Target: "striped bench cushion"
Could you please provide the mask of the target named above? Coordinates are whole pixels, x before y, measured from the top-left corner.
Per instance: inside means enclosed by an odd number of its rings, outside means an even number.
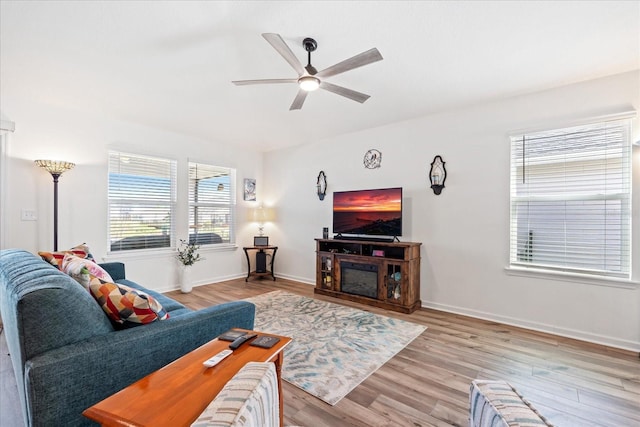
[[[547,420],[508,383],[504,381],[486,381],[476,380],[471,383],[470,394],[470,414],[469,423],[470,427],[529,427],[552,426]]]
[[[191,426],[196,427],[227,427],[231,426],[238,427],[272,427],[279,426],[280,420],[278,382],[274,364],[267,362],[249,362],[231,379]]]

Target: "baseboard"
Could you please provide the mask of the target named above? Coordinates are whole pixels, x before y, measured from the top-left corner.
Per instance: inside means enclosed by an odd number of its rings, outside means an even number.
[[[198,281],[192,284],[193,288],[197,287],[232,280],[242,279],[246,278],[246,273],[239,274],[226,276],[221,276]],[[282,275],[276,274],[276,279],[280,278],[294,281],[310,285],[315,286],[315,282],[313,282],[306,278],[296,277],[298,276]],[[161,293],[175,291],[180,289],[180,285],[177,284],[173,286],[169,286],[154,290]]]
[[[640,342],[629,341],[567,328],[562,328],[552,325],[504,316],[442,304],[427,302],[423,301],[422,307],[471,317],[500,323],[546,333],[593,343],[635,352],[640,352]]]
[[[310,285],[315,286],[315,280],[311,280],[307,278],[295,276],[280,274],[276,274],[276,278],[282,278],[288,280],[294,281]]]

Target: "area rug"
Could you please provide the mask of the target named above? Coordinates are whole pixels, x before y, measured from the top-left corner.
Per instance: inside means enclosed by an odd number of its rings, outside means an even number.
[[[409,322],[281,291],[276,291],[246,299],[256,305],[255,330],[291,337],[293,341],[285,350],[284,364],[282,378],[286,381],[330,404],[334,405],[424,331],[427,327]]]

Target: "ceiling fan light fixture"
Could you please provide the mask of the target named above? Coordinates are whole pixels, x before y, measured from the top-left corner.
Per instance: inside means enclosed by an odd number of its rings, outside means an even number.
[[[319,88],[320,84],[320,80],[314,76],[306,75],[299,78],[298,82],[300,89],[304,90],[308,92],[317,90]]]

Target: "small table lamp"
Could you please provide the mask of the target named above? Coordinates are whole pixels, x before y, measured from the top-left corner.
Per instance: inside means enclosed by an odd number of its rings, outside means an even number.
[[[275,211],[271,208],[265,208],[260,206],[249,211],[249,220],[258,223],[259,236],[264,236],[264,222],[271,222],[275,220]]]
[[[54,184],[54,251],[57,251],[58,221],[58,179],[63,173],[73,168],[76,164],[64,161],[42,160],[34,160],[35,163],[46,170],[52,175]]]

